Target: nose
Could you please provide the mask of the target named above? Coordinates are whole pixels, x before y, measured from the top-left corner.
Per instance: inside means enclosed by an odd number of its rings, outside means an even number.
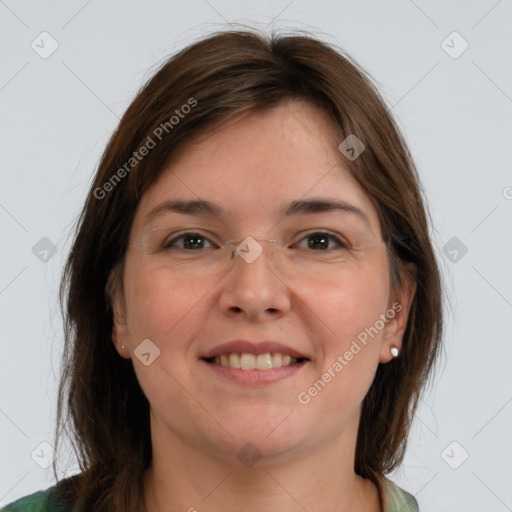
[[[288,312],[291,306],[291,290],[272,262],[271,249],[262,243],[262,251],[255,259],[253,254],[245,258],[243,251],[246,247],[241,245],[238,253],[233,254],[233,264],[231,269],[222,281],[222,288],[219,299],[221,308],[224,314],[230,316],[245,316],[247,320],[260,321],[267,319],[280,317]]]

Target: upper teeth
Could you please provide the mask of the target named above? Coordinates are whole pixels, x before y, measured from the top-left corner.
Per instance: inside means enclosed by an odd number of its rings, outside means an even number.
[[[256,355],[248,353],[233,353],[229,354],[223,354],[214,358],[214,363],[227,367],[246,370],[252,370],[256,369],[261,370],[267,370],[284,366],[288,366],[297,362],[297,358],[292,358],[290,355],[278,353],[267,353]]]

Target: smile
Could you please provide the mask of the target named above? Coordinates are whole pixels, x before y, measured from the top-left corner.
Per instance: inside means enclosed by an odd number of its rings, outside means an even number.
[[[246,370],[268,370],[295,365],[306,360],[303,358],[297,358],[293,357],[288,354],[274,353],[265,353],[256,355],[249,353],[229,353],[205,359],[207,362],[225,367]]]

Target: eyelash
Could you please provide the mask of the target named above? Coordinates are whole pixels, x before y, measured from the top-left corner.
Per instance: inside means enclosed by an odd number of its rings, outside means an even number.
[[[327,231],[314,231],[304,235],[300,241],[302,241],[310,237],[317,236],[321,236],[325,235],[327,239],[335,242],[340,248],[346,249],[350,246],[343,239],[336,235]],[[197,236],[201,237],[203,240],[207,240],[212,245],[211,241],[205,236],[198,232],[185,232],[169,240],[164,242],[163,249],[171,249],[176,242],[181,239],[191,238]],[[325,250],[320,252],[325,252],[330,249]],[[185,248],[179,248],[185,250]]]

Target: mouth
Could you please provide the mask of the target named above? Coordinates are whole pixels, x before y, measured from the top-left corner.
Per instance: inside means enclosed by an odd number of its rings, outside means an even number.
[[[226,379],[243,386],[256,386],[274,383],[298,374],[311,360],[306,354],[291,346],[275,341],[260,341],[234,340],[211,348],[208,352],[201,354],[200,361],[215,375],[222,379]]]
[[[304,357],[293,357],[288,354],[267,352],[259,354],[230,352],[202,359],[208,363],[228,368],[250,371],[253,370],[270,370],[278,368],[300,365],[310,360]]]

